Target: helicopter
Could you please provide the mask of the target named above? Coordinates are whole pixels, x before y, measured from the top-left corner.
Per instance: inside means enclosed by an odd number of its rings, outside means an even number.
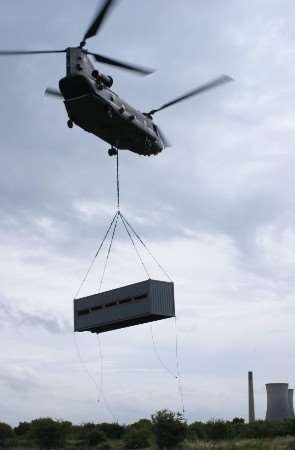
[[[153,70],[107,57],[97,53],[90,52],[85,48],[87,40],[97,35],[103,23],[118,0],[104,0],[85,33],[79,46],[66,48],[61,50],[0,50],[0,56],[66,53],[66,76],[59,81],[59,90],[50,88],[45,89],[45,94],[62,98],[68,115],[67,125],[71,129],[74,124],[100,138],[112,146],[108,151],[110,156],[116,155],[118,150],[127,150],[145,156],[155,155],[159,153],[165,148],[170,146],[169,142],[160,128],[153,120],[154,114],[173,105],[233,80],[230,76],[223,75],[180,96],[148,112],[142,112],[131,106],[116,93],[111,88],[113,84],[113,78],[94,67],[90,57],[100,63],[131,71],[137,74],[144,75],[152,74]]]

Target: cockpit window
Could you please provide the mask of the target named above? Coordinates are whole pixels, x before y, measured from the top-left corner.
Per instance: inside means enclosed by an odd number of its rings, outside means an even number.
[[[157,128],[153,123],[152,127],[153,125],[153,129],[158,136],[158,129]]]

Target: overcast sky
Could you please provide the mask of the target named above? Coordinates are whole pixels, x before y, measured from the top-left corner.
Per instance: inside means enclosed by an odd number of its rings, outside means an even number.
[[[236,416],[247,417],[247,371],[253,369],[257,417],[264,418],[266,408],[265,383],[280,381],[295,386],[294,317],[295,212],[294,208],[295,122],[294,83],[295,78],[294,25],[295,3],[291,0],[183,0],[121,0],[97,37],[88,41],[89,50],[156,68],[156,73],[143,79],[102,65],[101,70],[115,78],[114,90],[135,107],[147,111],[219,75],[229,74],[235,82],[159,113],[155,118],[174,145],[158,156],[147,158],[123,151],[120,156],[122,211],[170,274],[175,283],[180,359],[186,416],[190,420],[229,419]],[[85,333],[73,334],[72,299],[115,211],[115,159],[107,157],[107,144],[77,127],[70,130],[66,127],[67,116],[62,102],[43,96],[46,86],[56,86],[65,73],[65,55],[1,58],[0,245],[0,313],[1,323],[0,420],[13,424],[45,415],[75,422],[120,420],[123,424],[148,416],[159,409],[168,408],[177,411],[181,407],[175,379],[161,365],[154,352],[149,324],[101,335],[102,365],[97,336]],[[98,0],[28,1],[2,0],[0,10],[0,47],[7,49],[58,49],[78,44],[97,7]],[[107,289],[146,279],[122,226],[118,231],[103,288]],[[161,359],[171,372],[175,372],[175,328],[173,319],[153,324],[153,332]],[[96,293],[103,262],[100,258],[82,293]],[[147,257],[146,261],[153,277],[163,279],[162,275]],[[102,394],[100,389],[103,366]]]

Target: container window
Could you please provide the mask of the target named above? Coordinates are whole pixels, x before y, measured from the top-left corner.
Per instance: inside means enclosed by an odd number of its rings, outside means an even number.
[[[117,302],[110,302],[112,303],[105,304],[105,307],[110,308],[108,307],[116,306]]]
[[[122,300],[121,301],[120,299],[119,304],[123,304],[130,303],[132,300],[132,298],[127,298]]]
[[[147,298],[147,294],[145,294],[138,296],[134,297],[135,302],[136,301],[141,300]]]
[[[79,310],[78,312],[78,316],[86,315],[89,314],[90,310],[88,309],[82,309],[84,310]]]
[[[102,305],[98,305],[93,307],[92,306],[91,310],[94,311],[102,309],[103,306]]]

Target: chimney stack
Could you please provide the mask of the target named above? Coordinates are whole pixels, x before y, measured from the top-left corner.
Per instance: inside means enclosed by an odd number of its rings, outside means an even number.
[[[248,372],[248,393],[249,413],[249,423],[253,423],[255,420],[255,416],[254,397],[253,378],[253,372],[249,371],[251,372]]]
[[[291,389],[288,389],[288,393],[289,409],[289,415],[290,413],[289,417],[292,418],[294,418],[295,417],[294,413],[293,400],[293,391],[295,390]]]

